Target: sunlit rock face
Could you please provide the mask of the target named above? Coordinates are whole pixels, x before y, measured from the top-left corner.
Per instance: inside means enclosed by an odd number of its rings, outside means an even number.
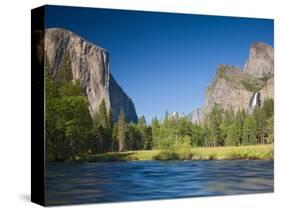
[[[115,121],[117,120],[120,112],[124,111],[127,121],[137,121],[137,116],[133,102],[130,97],[128,97],[121,87],[116,82],[110,72],[109,54],[108,51],[87,41],[79,36],[67,30],[56,28],[51,28],[46,30],[45,35],[45,49],[46,55],[50,64],[53,75],[56,75],[62,62],[62,59],[66,52],[69,52],[72,68],[73,78],[80,81],[83,89],[89,100],[89,107],[91,112],[93,113],[97,111],[102,100],[104,99],[107,107],[112,109]]]
[[[266,44],[260,42],[256,42],[251,46],[250,51],[249,58],[245,65],[244,70],[244,72],[257,77],[262,77],[265,75],[269,74],[273,75],[274,71],[274,52],[272,47]]]
[[[195,109],[189,114],[188,115],[189,120],[193,123],[197,124],[201,124],[202,122],[202,114],[203,116],[202,111],[202,109],[201,108],[197,108]]]
[[[226,65],[219,65],[214,79],[206,89],[205,97],[200,116],[198,116],[198,111],[193,111],[192,122],[197,123],[201,123],[210,112],[215,103],[220,105],[225,110],[229,110],[231,109],[235,112],[244,109],[246,112],[251,113],[255,107],[260,107],[267,98],[274,98],[274,49],[270,46],[264,43],[256,42],[250,48],[249,58],[246,63],[243,70],[237,67]]]

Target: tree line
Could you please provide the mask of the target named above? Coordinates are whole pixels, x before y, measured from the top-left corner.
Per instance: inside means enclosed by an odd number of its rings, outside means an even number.
[[[251,114],[247,113],[244,109],[239,110],[235,113],[233,109],[227,110],[223,110],[221,106],[217,104],[214,105],[210,113],[205,118],[202,124],[193,124],[187,117],[171,116],[166,115],[164,120],[160,121],[156,118],[153,119],[151,123],[153,139],[152,140],[152,148],[159,149],[167,148],[168,149],[178,144],[186,144],[193,147],[206,147],[229,146],[254,145],[257,144],[272,144],[274,141],[274,100],[270,98],[265,100],[262,107],[256,107]]]
[[[187,117],[172,116],[170,118],[167,112],[163,121],[158,120],[156,116],[148,125],[144,116],[140,117],[137,123],[127,123],[125,114],[122,110],[119,115],[118,121],[114,121],[112,110],[107,108],[105,100],[102,100],[96,113],[90,115],[88,98],[83,91],[80,82],[73,80],[72,68],[69,53],[64,55],[60,68],[56,74],[52,74],[47,57],[45,61],[46,117],[46,128],[45,132],[46,138],[47,160],[54,161],[74,160],[78,157],[83,155],[109,152],[139,150],[162,149],[173,148],[178,145],[206,147],[227,146],[233,146],[259,144],[268,144],[274,142],[273,123],[273,99],[266,99],[262,107],[256,107],[251,114],[247,114],[245,110],[240,110],[236,113],[231,109],[227,111],[223,109],[216,103],[205,119],[203,124],[192,124]]]
[[[205,141],[204,145],[209,146],[222,146],[226,145],[231,146],[247,145],[260,144],[270,144],[274,142],[274,103],[273,99],[269,98],[263,102],[262,107],[255,107],[254,111],[250,114],[243,109],[238,111],[239,112],[234,113],[232,109],[225,111],[222,110],[219,105],[215,104],[212,110],[208,116],[203,128],[206,134]]]

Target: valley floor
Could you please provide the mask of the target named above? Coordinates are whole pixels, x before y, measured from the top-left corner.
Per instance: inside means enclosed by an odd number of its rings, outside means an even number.
[[[186,150],[182,151],[164,150],[141,150],[137,151],[117,152],[111,152],[100,154],[92,155],[88,155],[79,159],[80,161],[97,162],[103,162],[126,161],[133,161],[156,160],[236,160],[240,159],[261,160],[272,160],[273,158],[274,148],[272,144],[267,145],[260,145],[238,146],[212,147],[201,147],[193,148]]]

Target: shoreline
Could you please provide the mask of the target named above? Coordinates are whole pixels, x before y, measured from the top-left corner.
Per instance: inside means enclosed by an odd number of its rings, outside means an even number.
[[[240,146],[211,147],[200,147],[187,149],[183,151],[171,150],[141,150],[137,151],[117,152],[109,152],[100,154],[92,155],[87,155],[77,158],[76,162],[121,162],[144,161],[169,161],[176,160],[181,161],[188,160],[192,161],[217,160],[274,160],[274,154],[273,145],[272,144],[268,145],[262,145]]]

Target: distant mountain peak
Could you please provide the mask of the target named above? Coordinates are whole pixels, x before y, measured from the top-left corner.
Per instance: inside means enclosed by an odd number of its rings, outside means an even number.
[[[266,74],[273,74],[274,70],[274,50],[271,46],[261,42],[256,42],[252,44],[250,49],[249,58],[245,65],[244,70],[244,72],[257,77],[261,77]]]

